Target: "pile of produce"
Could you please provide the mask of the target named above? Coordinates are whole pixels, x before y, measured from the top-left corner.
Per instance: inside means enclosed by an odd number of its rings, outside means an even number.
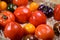
[[[38,4],[35,0],[0,0],[0,40],[60,40],[60,4],[57,4],[45,1],[46,2],[42,1],[41,0]]]

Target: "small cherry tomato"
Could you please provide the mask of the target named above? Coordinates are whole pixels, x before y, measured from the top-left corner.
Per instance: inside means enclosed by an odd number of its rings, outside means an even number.
[[[16,4],[17,6],[26,5],[28,4],[28,0],[13,0],[13,4]]]
[[[39,40],[33,35],[30,34],[25,36],[21,39],[24,40]]]
[[[32,34],[35,32],[35,26],[29,23],[25,25],[24,28],[25,29],[27,33]]]
[[[5,27],[5,25],[11,21],[15,21],[15,17],[11,12],[7,11],[3,11],[0,15],[0,24]]]
[[[58,21],[60,21],[60,4],[58,5],[56,5],[54,11],[54,19]]]
[[[56,22],[58,23],[55,23],[53,27],[55,34],[55,35],[59,37],[60,33],[60,22]]]
[[[35,31],[35,35],[38,36],[36,37],[44,40],[50,39],[53,39],[54,37],[54,33],[53,29],[49,26],[45,24],[42,24],[38,26],[37,27]]]
[[[24,31],[23,33],[23,28],[20,26],[21,25],[15,22],[9,22],[6,26],[4,30],[4,34],[7,39],[7,37],[10,38],[12,40],[20,40],[23,35]]]
[[[40,11],[35,11],[34,13],[33,11],[31,18],[30,16],[29,22],[34,25],[37,26],[43,23],[45,24],[46,22],[46,17],[44,13]]]
[[[18,22],[23,23],[27,22],[29,20],[29,16],[30,17],[32,12],[27,8],[25,7],[20,6],[22,7],[18,7],[14,12],[14,16],[15,15]]]
[[[33,2],[30,4],[30,10],[33,11],[37,10],[39,6],[37,3]]]
[[[4,1],[0,1],[0,8],[1,10],[5,10],[7,7],[7,3]]]

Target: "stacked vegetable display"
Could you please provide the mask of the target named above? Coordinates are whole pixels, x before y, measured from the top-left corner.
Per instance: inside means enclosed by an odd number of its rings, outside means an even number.
[[[60,32],[59,33],[60,29],[60,26],[57,25],[59,25],[60,25],[60,24],[60,23],[56,24],[55,24],[53,28],[46,24],[47,19],[52,18],[50,17],[55,17],[53,18],[57,21],[60,21],[60,5],[56,5],[54,9],[53,9],[50,7],[46,5],[42,4],[38,4],[34,2],[31,0],[16,0],[18,1],[14,0],[1,0],[0,3],[0,29],[3,30],[3,31],[5,38],[9,38],[11,40],[42,40],[40,39],[45,40],[53,40],[53,39],[55,35],[55,34],[59,36]],[[29,5],[29,7],[26,6]],[[58,26],[58,27],[59,28],[55,27]],[[28,3],[31,2],[30,4]]]

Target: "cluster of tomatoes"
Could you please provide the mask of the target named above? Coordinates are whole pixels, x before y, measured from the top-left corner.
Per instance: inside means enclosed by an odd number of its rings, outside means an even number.
[[[53,40],[55,34],[53,29],[48,25],[46,24],[46,20],[51,17],[54,16],[54,19],[58,21],[60,21],[60,5],[56,5],[56,6],[54,10],[51,8],[45,5],[38,5],[37,3],[33,2],[30,3],[28,8],[27,6],[29,2],[29,1],[33,1],[31,0],[1,0],[0,3],[0,29],[2,29],[4,34],[6,38],[8,38],[12,40],[40,40],[38,39],[47,40]],[[23,27],[19,24],[25,24]]]

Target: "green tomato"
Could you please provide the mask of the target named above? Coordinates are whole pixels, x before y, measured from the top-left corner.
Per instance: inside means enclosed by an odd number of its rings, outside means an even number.
[[[16,5],[12,4],[8,4],[7,10],[12,11],[10,12],[14,12],[17,7]]]

